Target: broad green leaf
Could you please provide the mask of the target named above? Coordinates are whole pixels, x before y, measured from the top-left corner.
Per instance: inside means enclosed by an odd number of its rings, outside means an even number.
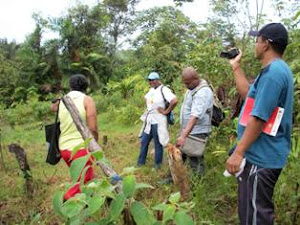
[[[98,225],[106,225],[110,224],[109,219],[108,218],[104,218],[97,222]]]
[[[86,149],[89,143],[92,139],[93,138],[87,138],[85,141],[78,145],[73,148],[72,152],[72,156],[74,156],[78,151],[78,150],[82,149]]]
[[[81,225],[82,223],[82,218],[78,216],[77,217],[70,219],[69,223],[67,224],[70,225]]]
[[[173,216],[174,216],[176,210],[175,206],[171,205],[168,205],[164,211],[163,214],[163,222],[167,222],[168,221],[173,220]]]
[[[97,210],[99,210],[104,203],[105,201],[105,197],[97,195],[93,196],[92,197],[88,202],[88,210],[90,214],[94,214]]]
[[[73,183],[77,182],[85,165],[86,165],[87,160],[88,160],[90,156],[89,154],[83,157],[81,157],[73,161],[72,162],[70,167],[70,171],[71,177]]]
[[[114,186],[110,184],[107,180],[102,180],[100,185],[96,190],[101,193],[102,196],[104,196],[114,199],[116,195],[114,190],[115,190]]]
[[[135,179],[134,175],[129,175],[123,178],[123,192],[127,199],[128,198],[132,198],[134,194],[135,190]]]
[[[83,185],[79,188],[81,188],[82,193],[86,195],[86,200],[88,201],[91,197],[89,196],[92,196],[94,192],[95,188],[91,188],[86,186],[88,185]]]
[[[92,155],[96,160],[97,161],[101,160],[102,158],[103,160],[103,151],[99,150],[94,152],[93,151]]]
[[[164,203],[162,203],[157,205],[151,208],[154,210],[163,211],[167,208],[168,205]]]
[[[53,200],[53,204],[54,212],[57,214],[62,215],[62,210],[63,200],[64,192],[60,191],[56,191],[54,194]]]
[[[194,225],[194,222],[191,217],[187,215],[185,211],[178,211],[180,212],[176,212],[174,216],[174,220],[176,224],[177,225]]]
[[[148,188],[154,189],[154,187],[152,185],[144,183],[137,183],[136,182],[135,189]]]
[[[123,211],[125,204],[126,198],[123,193],[121,193],[117,195],[116,198],[112,200],[110,207],[109,213],[109,217],[110,221],[117,221],[117,220],[121,214],[122,210]]]
[[[137,225],[153,225],[156,221],[155,217],[149,212],[149,211],[142,203],[134,201],[131,205],[130,210],[135,222],[136,222]]]
[[[63,213],[66,217],[71,218],[77,216],[82,211],[85,206],[85,203],[78,201],[74,199],[70,199],[63,205],[62,209]]]
[[[75,200],[80,202],[84,202],[82,203],[87,204],[86,199],[87,196],[83,193],[79,193],[77,194],[72,198],[70,199]]]
[[[177,193],[171,194],[171,195],[168,200],[170,201],[168,202],[171,202],[173,204],[178,203],[180,199],[181,195],[180,196],[180,192],[175,192]]]
[[[129,174],[133,174],[135,172],[136,168],[134,167],[126,167],[125,169],[124,167],[120,175],[120,176],[124,176]]]
[[[98,187],[99,187],[100,184],[97,182],[96,178],[93,179],[84,185],[86,186],[82,188],[83,191],[83,188],[88,190],[92,190],[92,191],[96,189]]]
[[[81,174],[80,181],[80,182],[81,187],[84,183],[84,178],[88,169],[92,166],[89,165],[85,167],[84,168]]]
[[[89,182],[86,186],[86,188],[91,189],[95,189],[100,186],[100,183],[98,182],[94,179],[93,181]]]

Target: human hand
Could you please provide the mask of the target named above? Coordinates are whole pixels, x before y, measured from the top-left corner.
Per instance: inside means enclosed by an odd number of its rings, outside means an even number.
[[[229,61],[231,65],[233,70],[234,70],[240,66],[240,63],[242,55],[242,52],[239,48],[239,53],[236,57],[229,60]]]
[[[240,168],[240,166],[244,157],[244,156],[236,152],[232,152],[234,153],[227,159],[226,163],[226,167],[227,171],[231,174],[235,174],[235,173],[239,172]]]
[[[176,147],[180,147],[183,146],[183,145],[185,141],[185,136],[184,138],[181,134],[181,136],[179,136],[176,142]]]
[[[158,112],[164,115],[167,115],[166,110],[161,107],[158,107],[157,110]]]

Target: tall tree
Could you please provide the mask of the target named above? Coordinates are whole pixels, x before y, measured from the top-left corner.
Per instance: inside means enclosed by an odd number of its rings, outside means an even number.
[[[135,8],[137,4],[140,0],[104,0],[103,3],[108,15],[110,19],[110,23],[109,23],[107,28],[106,31],[111,38],[110,45],[111,50],[110,50],[112,55],[114,55],[118,47],[120,37],[126,37],[126,36],[131,34],[132,30],[131,31],[132,26],[131,26],[135,13]]]
[[[145,68],[149,71],[154,70],[160,72],[167,82],[172,82],[181,70],[182,64],[185,61],[187,52],[191,50],[197,41],[199,32],[195,23],[194,23],[180,11],[178,9],[171,7],[164,7],[160,8],[155,8],[141,12],[136,21],[136,27],[142,31],[133,43],[133,45],[137,50],[137,57],[139,64],[138,63],[139,68]]]
[[[75,7],[70,9],[69,10],[67,15],[59,18],[54,18],[50,21],[52,30],[60,32],[60,44],[62,52],[61,60],[64,73],[68,74],[77,73],[82,73],[91,79],[92,86],[91,84],[92,89],[99,88],[101,84],[105,84],[110,76],[111,61],[107,57],[109,49],[108,40],[106,40],[105,31],[109,23],[110,19],[102,3],[90,8],[86,5],[79,4]]]
[[[68,14],[66,16],[51,20],[52,24],[52,29],[59,32],[61,40],[62,49],[66,57],[72,62],[80,62],[80,51],[92,51],[99,44],[101,45],[101,34],[101,29],[106,25],[107,21],[107,17],[101,5],[99,4],[91,9],[86,5],[82,5],[80,4],[75,7],[68,10]]]
[[[19,68],[18,70],[19,65],[18,63],[6,58],[0,51],[0,103],[3,104],[8,107],[12,105],[12,103],[16,100],[21,100],[19,99],[14,99],[13,94],[20,84],[19,81]]]

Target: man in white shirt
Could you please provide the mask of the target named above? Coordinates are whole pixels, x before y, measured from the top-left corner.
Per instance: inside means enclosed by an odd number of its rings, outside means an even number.
[[[169,141],[168,127],[167,120],[167,115],[173,110],[176,105],[178,101],[176,97],[169,88],[161,84],[159,74],[155,72],[151,72],[148,77],[148,81],[151,88],[145,96],[146,103],[147,107],[147,111],[140,117],[143,122],[142,129],[140,133],[141,143],[141,147],[137,165],[141,166],[145,164],[148,150],[148,147],[151,140],[154,139],[155,151],[155,168],[159,169],[161,166],[163,158],[163,146],[166,146]],[[168,108],[166,108],[165,99],[169,104]]]

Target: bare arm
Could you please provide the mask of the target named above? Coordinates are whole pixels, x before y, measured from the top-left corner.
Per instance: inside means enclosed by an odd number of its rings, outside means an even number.
[[[84,105],[86,112],[86,119],[87,125],[90,131],[94,137],[97,142],[98,140],[98,130],[97,117],[97,113],[95,104],[92,98],[88,96],[85,96],[84,101]]]
[[[197,122],[198,120],[198,118],[194,116],[191,116],[189,120],[185,129],[183,129],[178,139],[177,138],[176,146],[179,147],[183,145],[186,138],[190,133]]]
[[[172,111],[174,109],[178,102],[178,101],[176,97],[175,98],[171,100],[168,108],[164,110],[164,109],[160,107],[156,110],[159,110],[157,111],[164,115],[166,115]]]
[[[175,98],[171,100],[168,108],[166,109],[167,113],[165,114],[167,114],[173,110],[177,104],[178,102],[177,98],[175,96]]]
[[[50,107],[50,110],[53,112],[57,112],[58,110],[59,105],[59,101],[55,101],[57,102],[52,103]]]
[[[245,99],[247,95],[249,88],[249,83],[245,75],[245,74],[240,66],[240,61],[242,56],[242,52],[240,49],[240,54],[236,57],[235,58],[230,60],[230,63],[232,67],[235,79],[237,89],[243,100],[244,99]]]
[[[248,122],[243,135],[235,150],[231,156],[228,159],[226,163],[226,167],[229,173],[233,174],[239,171],[242,160],[246,151],[250,146],[257,139],[264,128],[266,123],[266,122],[256,117],[252,116],[251,116]]]

